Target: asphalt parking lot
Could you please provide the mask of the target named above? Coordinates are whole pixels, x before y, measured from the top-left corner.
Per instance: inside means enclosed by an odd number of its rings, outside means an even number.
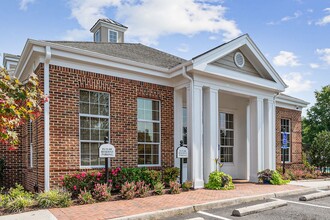
[[[313,220],[330,219],[330,196],[323,198],[313,200],[309,201],[299,201],[299,197],[303,195],[297,195],[295,196],[283,197],[279,198],[260,201],[248,203],[216,209],[210,210],[205,210],[200,212],[168,218],[165,220],[183,220],[181,219],[201,220],[203,219],[208,220],[221,219],[226,220],[230,219],[245,220],[249,219],[258,220],[265,220],[263,219],[272,220],[286,219]],[[281,200],[288,201],[287,206],[279,207],[274,209],[261,212],[241,217],[236,217],[232,215],[233,210],[244,207],[276,201],[277,200]]]

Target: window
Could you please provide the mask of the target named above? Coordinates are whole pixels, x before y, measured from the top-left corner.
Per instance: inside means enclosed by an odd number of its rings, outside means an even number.
[[[233,162],[233,157],[234,137],[234,115],[229,113],[220,112],[220,147],[220,154],[221,162]]]
[[[104,143],[104,138],[105,136],[109,137],[109,94],[107,93],[80,90],[80,112],[79,116],[80,120],[80,142],[81,162],[81,166],[100,166],[104,165],[104,160],[100,160],[98,156],[98,149],[100,144]]]
[[[185,107],[183,107],[182,112],[183,110],[182,114],[183,112],[182,118],[183,116],[183,127],[182,134],[183,146],[187,146],[187,108]]]
[[[118,41],[118,33],[117,31],[109,30],[108,35],[108,42],[115,43],[119,42]]]
[[[95,42],[100,42],[101,41],[100,36],[100,30],[97,30],[95,33],[95,34],[94,38]]]
[[[160,165],[160,103],[159,101],[141,98],[138,98],[137,103],[138,101],[138,165],[144,165],[151,166]]]
[[[33,166],[33,137],[32,124],[32,120],[29,120],[27,127],[28,125],[28,140],[30,151],[29,160],[28,158],[29,167],[32,168]]]
[[[287,149],[282,149],[281,147],[281,162],[282,160],[282,163],[285,158],[285,162],[290,162],[291,156],[290,157],[291,141],[291,123],[289,119],[281,119],[281,146],[282,148],[283,137],[283,133],[286,132],[287,134]],[[284,159],[284,155],[285,153],[285,157]]]

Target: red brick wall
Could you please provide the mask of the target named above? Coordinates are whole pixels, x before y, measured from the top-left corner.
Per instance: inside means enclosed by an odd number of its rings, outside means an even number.
[[[4,158],[5,160],[6,165],[4,171],[4,175],[3,179],[0,179],[0,187],[4,186],[5,187],[10,187],[14,185],[16,183],[22,183],[22,154],[22,150],[21,145],[17,145],[17,150],[9,150],[9,145],[0,144],[0,158]],[[22,141],[21,128],[17,129],[16,132],[18,132],[19,140]]]
[[[113,166],[133,167],[137,165],[137,97],[142,97],[160,100],[161,104],[161,160],[163,165],[170,166],[174,166],[173,131],[174,124],[173,119],[173,88],[164,86],[104,75],[51,65],[50,68],[50,170],[50,183],[52,187],[58,185],[61,176],[71,171],[79,170],[80,161],[79,152],[79,89],[85,89],[106,92],[110,94],[110,143],[116,146],[116,158],[111,160]]]
[[[301,116],[301,112],[296,110],[292,110],[284,108],[276,107],[276,162],[278,166],[281,164],[281,119],[290,119],[291,123],[291,162],[286,164],[288,164],[288,166],[300,166],[302,163],[302,131]]]
[[[39,191],[42,191],[44,188],[44,117],[42,113],[41,116],[36,120],[32,122],[32,139],[33,157],[32,159],[33,167],[30,167],[29,159],[30,155],[30,138],[28,134],[28,124],[25,124],[22,129],[22,152],[23,150],[22,159],[22,182],[25,188],[31,191],[34,191],[34,187],[37,183]],[[43,65],[39,65],[34,73],[38,75],[40,88],[43,92]],[[43,103],[41,106],[43,107]]]

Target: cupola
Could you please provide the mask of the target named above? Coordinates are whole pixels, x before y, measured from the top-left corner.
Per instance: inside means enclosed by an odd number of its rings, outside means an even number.
[[[105,18],[101,19],[99,19],[90,30],[93,34],[94,42],[100,42],[119,43],[124,43],[124,33],[127,29],[127,27],[111,19]]]

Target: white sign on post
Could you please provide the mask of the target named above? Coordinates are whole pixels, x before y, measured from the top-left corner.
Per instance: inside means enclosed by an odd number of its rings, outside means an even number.
[[[188,148],[186,147],[182,147],[184,146],[180,147],[177,149],[177,158],[188,158]]]
[[[111,158],[115,157],[115,147],[113,145],[109,144],[102,144],[99,148],[99,157],[102,158]]]

